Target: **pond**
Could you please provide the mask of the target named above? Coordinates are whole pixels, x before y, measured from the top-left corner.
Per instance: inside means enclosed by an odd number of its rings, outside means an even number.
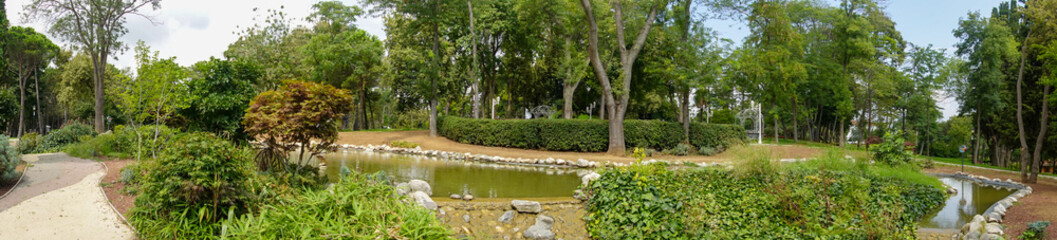
[[[330,181],[335,182],[339,179],[341,166],[345,166],[352,170],[358,170],[363,173],[372,173],[384,170],[394,182],[406,182],[412,179],[424,180],[430,184],[433,192],[433,197],[446,197],[452,194],[471,194],[478,198],[528,198],[571,197],[580,183],[577,172],[585,170],[518,165],[487,163],[445,159],[413,155],[339,150],[323,155],[327,162],[326,175]]]
[[[948,198],[943,207],[938,211],[924,217],[919,223],[919,227],[926,228],[959,229],[974,216],[978,214],[982,214],[993,204],[1015,192],[1011,189],[1001,189],[994,187],[976,184],[971,181],[948,177],[940,177],[939,180],[951,187],[957,189],[957,193]]]

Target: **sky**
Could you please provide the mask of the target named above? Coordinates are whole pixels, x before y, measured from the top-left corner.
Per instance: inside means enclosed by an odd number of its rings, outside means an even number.
[[[162,8],[157,11],[148,11],[146,15],[153,16],[155,24],[140,16],[127,16],[128,33],[120,39],[131,48],[138,40],[142,40],[162,57],[176,57],[177,63],[185,66],[214,57],[221,58],[228,45],[236,40],[241,29],[263,22],[267,9],[281,9],[291,18],[302,19],[308,15],[312,5],[319,0],[299,1],[253,0],[166,0],[161,2]],[[957,40],[952,33],[959,19],[971,11],[979,11],[986,14],[1002,0],[891,0],[882,4],[905,40],[916,45],[924,46],[930,44],[937,48],[946,48],[948,53],[953,52],[953,46]],[[713,20],[705,24],[719,32],[721,37],[740,42],[749,33],[744,23],[730,20],[721,21]],[[24,21],[21,16],[25,5],[33,0],[8,0],[6,4],[8,16],[13,25],[30,26],[46,33],[47,24],[37,21]],[[358,27],[384,40],[385,36],[383,21],[380,17],[366,16],[355,22]],[[941,97],[939,99],[945,119],[957,114],[958,105],[952,97]],[[110,61],[119,68],[133,67],[135,62],[130,50],[117,55],[117,61]],[[69,43],[48,35],[60,45],[69,47]],[[348,5],[359,5],[358,1],[343,0]]]

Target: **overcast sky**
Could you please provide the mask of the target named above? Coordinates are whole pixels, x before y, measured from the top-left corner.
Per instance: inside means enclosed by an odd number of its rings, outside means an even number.
[[[160,10],[149,12],[159,23],[154,25],[142,17],[128,16],[129,33],[121,38],[129,47],[139,40],[143,40],[163,57],[175,56],[178,64],[187,65],[214,57],[220,58],[228,45],[237,39],[237,31],[258,22],[254,20],[255,15],[264,18],[264,9],[283,9],[291,18],[302,19],[309,14],[311,5],[317,1],[237,0],[164,0]],[[946,48],[950,54],[957,39],[950,33],[957,25],[957,21],[971,11],[980,11],[986,14],[1002,0],[893,0],[886,3],[887,11],[906,41],[921,46],[931,44],[938,48]],[[720,33],[721,37],[739,42],[749,33],[743,23],[735,21],[711,21],[706,23]],[[23,7],[32,0],[8,0],[6,5],[9,18],[13,25],[31,26],[43,33],[47,26],[39,22],[25,22],[22,18]],[[373,17],[363,17],[357,22],[357,26],[383,39],[385,35],[382,19]],[[134,59],[130,50],[116,56],[118,60],[112,63],[120,68],[134,66]],[[956,115],[959,108],[952,97],[941,101],[945,118]],[[347,5],[358,5],[358,1],[344,0]],[[68,43],[52,38],[67,47]],[[261,9],[254,13],[253,8]]]

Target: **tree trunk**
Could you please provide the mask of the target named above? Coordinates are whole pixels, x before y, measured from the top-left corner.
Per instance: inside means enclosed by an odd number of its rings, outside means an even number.
[[[793,115],[792,113],[793,127],[793,138],[794,136],[793,142],[796,143],[798,142],[798,136],[799,138],[798,131],[799,131],[798,126],[798,122],[797,117],[798,119],[797,105],[797,101],[796,97],[794,97],[792,103],[792,109]]]
[[[366,110],[367,102],[367,90],[366,85],[367,81],[365,78],[361,83],[360,103],[359,101],[361,115],[362,119],[362,123],[360,127],[362,131],[363,130],[369,129],[369,123],[367,117],[367,108]]]
[[[563,115],[562,113],[564,119],[570,119],[574,118],[573,106],[574,94],[577,87],[579,83],[579,81],[574,82],[570,83],[568,78],[563,83],[563,102],[564,100],[563,109]]]
[[[606,116],[606,111],[607,107],[606,103],[606,99],[605,95],[601,95],[600,99],[599,112],[599,119],[606,120],[604,119],[608,119]]]
[[[36,103],[37,127],[39,134],[46,134],[46,130],[44,124],[42,113],[42,108],[40,99],[39,82],[39,74],[35,72],[34,74],[35,94]]]
[[[622,5],[620,1],[616,1],[611,4],[614,15],[617,45],[620,52],[621,73],[622,81],[619,101],[614,95],[614,91],[607,74],[606,69],[601,60],[598,53],[598,28],[593,13],[593,9],[589,0],[581,0],[581,6],[584,11],[588,24],[589,36],[588,49],[591,65],[602,86],[602,94],[606,99],[610,111],[609,148],[608,153],[614,155],[623,155],[625,151],[625,146],[623,130],[623,120],[629,98],[630,82],[634,62],[643,46],[657,14],[659,5],[653,5],[638,35],[634,41],[631,49],[627,49],[625,44]]]
[[[1026,132],[1024,128],[1023,113],[1022,86],[1026,57],[1027,39],[1031,36],[1030,28],[1026,36],[1023,41],[1021,52],[1021,60],[1018,72],[1017,84],[1016,88],[1017,96],[1017,122],[1019,134],[1019,138],[1021,145],[1020,163],[1021,169],[1021,180],[1026,182],[1028,179],[1028,174],[1027,169],[1028,161],[1027,154],[1030,150],[1026,138]],[[1045,132],[1045,129],[1041,130]]]
[[[480,105],[481,100],[479,95],[479,88],[480,82],[477,76],[478,63],[477,54],[477,43],[474,24],[474,15],[471,0],[467,0],[468,11],[469,15],[470,30],[472,46],[472,61],[473,67],[470,69],[471,73],[470,75],[472,84],[471,89],[472,94],[471,98],[472,102],[472,110],[473,118],[480,118]]]
[[[1042,150],[1049,121],[1049,113],[1047,97],[1051,88],[1051,85],[1044,84],[1042,104],[1042,111],[1040,119],[1040,130],[1037,137],[1034,151],[1031,169],[1031,174],[1028,181],[1030,183],[1036,183],[1040,168]]]
[[[20,98],[19,109],[19,121],[17,133],[20,139],[24,133],[25,129],[25,122],[24,124],[25,116],[25,85],[24,72],[18,75],[19,81],[19,89],[20,95],[19,93]]]
[[[682,95],[682,104],[681,109],[683,113],[683,124],[685,141],[689,144],[690,135],[689,130],[690,126],[689,107],[689,96],[690,94],[689,89],[686,89]]]
[[[779,115],[776,113],[774,116],[774,124],[775,122],[774,129],[774,134],[775,132],[774,138],[774,142],[776,145],[779,144]]]
[[[979,157],[978,159],[980,144],[980,136],[981,128],[980,130],[981,124],[981,114],[980,109],[981,105],[978,100],[976,118],[976,122],[974,130],[975,135],[973,141],[973,152],[971,160],[972,164],[979,164]]]
[[[434,22],[433,27],[432,39],[433,41],[432,51],[434,55],[432,65],[433,69],[432,73],[434,76],[430,78],[430,90],[431,92],[429,98],[430,113],[429,118],[429,137],[436,137],[438,132],[437,125],[437,97],[436,80],[439,76],[439,65],[440,59],[439,50],[439,28],[438,23]]]
[[[844,136],[846,136],[845,133],[845,129],[844,125],[845,121],[844,122],[843,116],[840,120],[840,124],[839,122],[840,127],[838,139],[839,143],[839,147],[844,148],[845,146],[845,140]]]
[[[94,124],[97,132],[102,133],[106,131],[106,128],[104,120],[105,104],[105,88],[104,83],[107,58],[107,54],[105,53],[98,53],[98,56],[93,59],[93,68],[94,72],[93,76],[94,86],[94,98],[95,102],[94,107]]]

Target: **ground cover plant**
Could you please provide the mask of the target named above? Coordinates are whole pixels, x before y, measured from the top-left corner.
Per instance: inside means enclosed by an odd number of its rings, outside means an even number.
[[[161,152],[167,146],[172,146],[170,141],[181,133],[177,130],[171,129],[163,125],[144,125],[137,128],[129,127],[118,125],[110,133],[100,134],[94,137],[88,136],[82,136],[79,142],[66,146],[63,151],[72,156],[89,159],[101,157],[120,158],[135,158],[144,159]],[[153,137],[157,133],[157,140]],[[142,137],[144,136],[151,136],[150,138]]]
[[[916,223],[919,218],[943,202],[946,196],[938,181],[911,168],[870,165],[859,160],[855,163],[845,160],[838,154],[830,154],[822,159],[782,166],[772,162],[765,156],[750,157],[732,170],[712,167],[672,170],[662,165],[636,166],[604,170],[598,180],[585,187],[589,197],[587,204],[587,230],[592,237],[600,239],[802,239],[825,238],[850,239],[879,239],[912,238],[916,235]]]

